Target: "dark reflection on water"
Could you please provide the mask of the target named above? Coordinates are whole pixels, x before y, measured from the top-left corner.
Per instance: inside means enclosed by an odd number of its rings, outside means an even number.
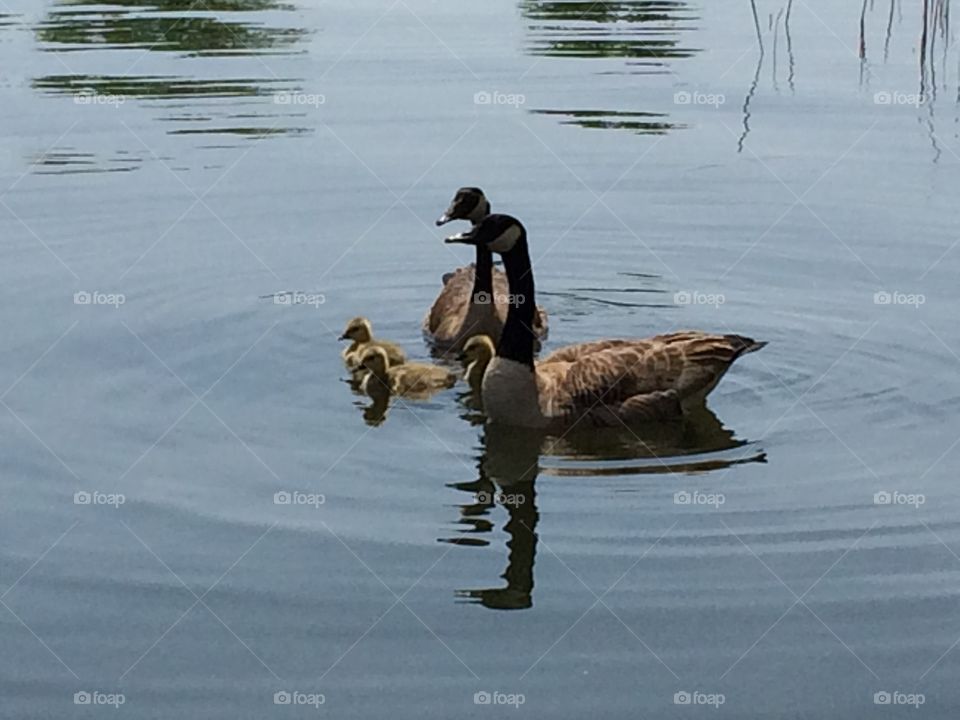
[[[453,483],[448,486],[471,495],[470,501],[459,506],[458,535],[439,541],[470,547],[488,547],[489,541],[482,537],[495,529],[488,516],[499,504],[509,516],[502,530],[509,536],[507,565],[501,577],[507,585],[457,590],[459,600],[499,610],[527,609],[533,606],[534,570],[538,540],[537,529],[539,519],[536,484],[539,475],[591,478],[612,475],[699,473],[751,462],[765,462],[765,453],[736,438],[709,410],[703,408],[679,422],[616,432],[572,432],[560,438],[529,430],[488,426],[484,428],[476,481]],[[475,417],[472,412],[464,416],[468,419]],[[720,457],[721,452],[736,457]]]
[[[86,92],[127,98],[148,99],[166,99],[200,97],[209,98],[224,98],[274,96],[274,88],[286,87],[284,80],[235,79],[220,79],[198,80],[175,77],[79,75],[48,75],[33,80],[33,88],[46,92],[75,95]]]
[[[666,115],[661,113],[641,112],[590,110],[553,110],[535,109],[530,111],[533,114],[558,116],[566,118],[560,122],[565,125],[573,125],[590,129],[611,129],[628,130],[640,134],[662,135],[673,129],[682,128],[686,126],[665,121]]]
[[[129,172],[139,169],[143,159],[124,151],[117,151],[112,157],[104,158],[99,157],[93,153],[82,152],[72,148],[56,148],[46,152],[32,159],[33,173],[40,175],[57,175]]]
[[[37,41],[51,46],[42,49],[59,52],[110,49],[142,49],[161,52],[177,52],[188,56],[273,54],[287,52],[307,33],[298,28],[276,28],[254,23],[226,20],[213,14],[286,9],[290,7],[265,0],[254,2],[189,3],[182,0],[123,0],[109,3],[109,7],[126,6],[125,10],[105,9],[79,1],[60,3],[72,9],[55,9],[36,29]]]
[[[617,2],[583,2],[563,0],[526,0],[520,4],[524,16],[536,24],[530,25],[531,41],[527,49],[532,54],[560,57],[615,57],[644,60],[644,64],[661,67],[666,60],[693,56],[699,50],[681,45],[680,31],[691,29],[698,18],[685,0],[664,1],[650,0],[624,0]]]
[[[279,77],[270,70],[267,77],[229,77],[222,71],[215,77],[204,77],[205,64],[198,58],[209,56],[230,57],[293,53],[309,31],[300,27],[273,27],[261,13],[296,10],[293,5],[272,0],[143,0],[117,0],[104,6],[88,0],[61,0],[33,30],[42,51],[107,51],[108,74],[57,74],[35,78],[31,84],[37,91],[51,95],[69,95],[79,102],[85,96],[93,97],[86,104],[107,104],[112,98],[120,108],[128,101],[184,101],[174,105],[158,103],[159,107],[172,107],[172,111],[159,117],[170,136],[219,136],[240,141],[276,136],[297,136],[313,131],[302,122],[309,111],[316,111],[322,103],[319,96],[299,96],[298,78]],[[131,73],[135,66],[149,63],[149,52],[178,54],[183,71],[170,75],[168,62],[164,74]],[[125,72],[118,73],[114,50],[144,50],[144,54],[131,60]],[[215,146],[203,145],[195,149],[210,149]],[[205,101],[199,109],[196,100]],[[215,147],[237,147],[229,144]]]
[[[608,65],[591,71],[606,75],[642,75],[671,73],[670,61],[691,57],[701,51],[684,43],[683,34],[695,30],[699,17],[686,0],[625,0],[605,2],[562,0],[523,0],[520,4],[522,13],[529,22],[527,52],[542,57],[620,60],[625,61],[621,70],[611,70]],[[685,126],[670,122],[666,113],[620,109],[599,110],[559,108],[531,110],[534,114],[559,116],[564,124],[590,129],[621,130],[643,135],[662,135]]]

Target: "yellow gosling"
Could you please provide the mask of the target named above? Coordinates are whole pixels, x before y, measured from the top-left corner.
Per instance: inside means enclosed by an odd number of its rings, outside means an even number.
[[[486,335],[479,335],[471,338],[465,345],[461,355],[461,359],[465,367],[465,379],[475,394],[480,394],[484,374],[488,365],[495,355],[496,349],[490,337]]]
[[[370,348],[379,347],[385,351],[391,366],[400,365],[406,362],[406,354],[400,346],[390,341],[374,339],[372,326],[369,320],[363,317],[355,317],[348,322],[339,340],[350,340],[351,344],[342,352],[342,356],[348,368],[355,371],[359,369],[361,359],[365,351]]]
[[[417,363],[407,363],[397,366],[391,366],[387,352],[382,347],[372,347],[365,350],[361,357],[360,368],[369,372],[362,381],[361,390],[374,399],[386,393],[402,396],[422,398],[427,397],[442,389],[452,387],[456,381],[456,375],[448,369],[434,365]]]

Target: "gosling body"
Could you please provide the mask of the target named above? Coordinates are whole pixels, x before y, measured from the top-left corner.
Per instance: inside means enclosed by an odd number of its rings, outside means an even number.
[[[391,366],[386,351],[377,346],[364,351],[359,367],[367,373],[361,384],[361,390],[374,399],[385,394],[417,398],[427,397],[439,391],[454,386],[457,378],[453,372],[440,366],[422,363],[407,363],[397,366]]]

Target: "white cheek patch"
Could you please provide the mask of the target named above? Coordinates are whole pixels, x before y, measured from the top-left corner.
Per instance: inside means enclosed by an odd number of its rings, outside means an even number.
[[[502,233],[492,242],[488,246],[493,252],[504,253],[509,252],[520,238],[521,234],[520,228],[515,225],[512,225]]]

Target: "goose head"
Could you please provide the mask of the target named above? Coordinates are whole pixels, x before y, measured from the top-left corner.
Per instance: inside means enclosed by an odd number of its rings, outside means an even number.
[[[386,375],[389,364],[389,359],[386,351],[379,347],[374,347],[366,350],[361,357],[358,369],[370,371],[374,375],[378,377],[382,377]]]
[[[470,230],[446,238],[445,243],[458,243],[478,246],[503,255],[511,252],[526,236],[525,228],[517,219],[509,215],[497,214],[488,215]]]
[[[355,317],[348,322],[342,334],[339,339],[341,341],[350,340],[356,343],[365,343],[370,341],[373,337],[372,326],[369,320],[363,317]]]
[[[436,225],[440,226],[457,219],[469,220],[475,225],[490,213],[490,204],[481,189],[476,187],[463,187],[458,190],[445,213],[436,221]]]

